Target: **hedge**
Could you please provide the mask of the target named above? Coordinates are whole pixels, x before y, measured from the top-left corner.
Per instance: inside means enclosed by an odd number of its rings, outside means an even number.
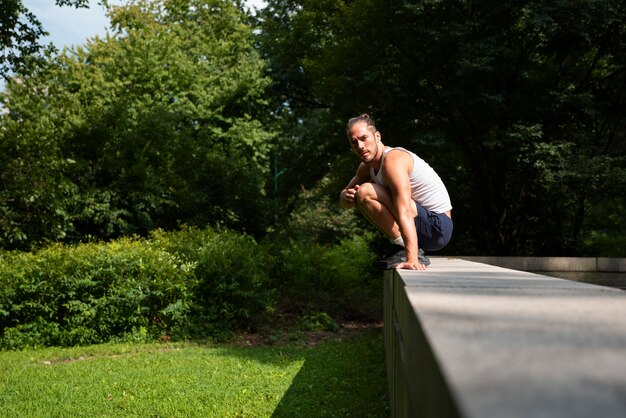
[[[16,252],[0,252],[0,349],[20,349],[26,347],[83,345],[114,341],[201,338],[226,338],[236,329],[270,327],[277,316],[286,311],[310,317],[323,317],[327,314],[343,318],[369,317],[378,310],[379,277],[370,270],[372,255],[366,238],[358,237],[333,245],[278,240],[258,243],[251,236],[230,231],[186,227],[174,232],[155,231],[149,238],[124,238],[106,243],[88,243],[72,246],[56,244],[32,253]]]

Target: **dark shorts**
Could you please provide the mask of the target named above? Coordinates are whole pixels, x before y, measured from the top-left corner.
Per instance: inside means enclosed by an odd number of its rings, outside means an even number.
[[[419,247],[427,251],[436,251],[443,248],[447,245],[451,238],[453,230],[453,220],[444,214],[439,214],[434,212],[428,211],[416,203],[418,215],[415,219]]]

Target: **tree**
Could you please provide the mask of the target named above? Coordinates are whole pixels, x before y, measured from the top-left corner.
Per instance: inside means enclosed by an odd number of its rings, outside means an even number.
[[[620,0],[597,2],[561,0],[513,2],[481,1],[327,0],[270,0],[261,17],[259,42],[277,83],[276,90],[291,112],[300,113],[299,109],[324,108],[341,120],[365,111],[375,113],[389,144],[410,146],[436,167],[450,188],[455,208],[456,236],[450,251],[507,254],[575,254],[584,251],[582,236],[590,233],[587,218],[599,200],[621,200],[625,190],[625,153],[626,103],[624,96],[626,77],[626,5]],[[609,229],[616,225],[603,224],[600,228]]]
[[[44,178],[56,187],[63,183],[68,195],[63,199],[41,200],[39,204],[46,212],[43,217],[54,218],[63,213],[62,228],[68,239],[105,238],[134,233],[142,234],[156,227],[174,228],[179,222],[202,225],[220,223],[253,233],[264,230],[266,215],[265,183],[269,180],[268,159],[272,135],[260,122],[265,115],[263,94],[268,82],[262,75],[264,64],[253,47],[252,29],[247,23],[247,16],[232,2],[220,0],[143,1],[111,10],[113,33],[48,59],[48,63],[18,83],[10,83],[7,98],[11,114],[3,118],[2,146],[14,149],[21,159],[32,164],[43,161],[35,151],[43,138],[47,138],[46,153],[59,179],[49,177],[52,171],[30,172],[21,178]],[[58,239],[59,235],[48,232],[39,237],[14,218],[18,225],[4,242],[6,248],[12,240],[28,244],[34,238]],[[20,214],[27,195],[5,185],[4,213]],[[16,138],[21,138],[29,147],[16,149]],[[32,134],[24,129],[31,123],[40,133]],[[12,174],[7,172],[4,179],[10,185]]]
[[[50,45],[46,48],[38,43],[40,37],[47,35],[39,20],[24,6],[22,0],[3,0],[2,7],[0,11],[0,47],[2,51],[0,58],[0,77],[8,78],[14,72],[23,72],[33,60],[39,58],[40,54],[46,49],[50,50]],[[89,0],[56,0],[56,6],[88,7]],[[101,4],[106,5],[106,0],[102,0]]]

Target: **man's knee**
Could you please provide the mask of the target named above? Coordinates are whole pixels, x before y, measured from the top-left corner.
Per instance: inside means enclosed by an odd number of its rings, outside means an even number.
[[[355,198],[357,205],[361,205],[367,201],[371,199],[375,199],[376,194],[374,186],[370,183],[363,183],[359,188],[356,193]]]

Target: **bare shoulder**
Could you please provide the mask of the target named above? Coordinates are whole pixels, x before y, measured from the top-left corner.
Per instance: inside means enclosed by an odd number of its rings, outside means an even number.
[[[412,161],[412,158],[408,151],[405,150],[401,148],[394,148],[389,151],[386,155],[385,159],[391,159],[391,161],[403,160]]]
[[[406,151],[401,149],[394,149],[389,151],[385,157],[383,167],[383,171],[386,172],[408,171],[412,170],[413,163],[413,159],[410,154]]]

